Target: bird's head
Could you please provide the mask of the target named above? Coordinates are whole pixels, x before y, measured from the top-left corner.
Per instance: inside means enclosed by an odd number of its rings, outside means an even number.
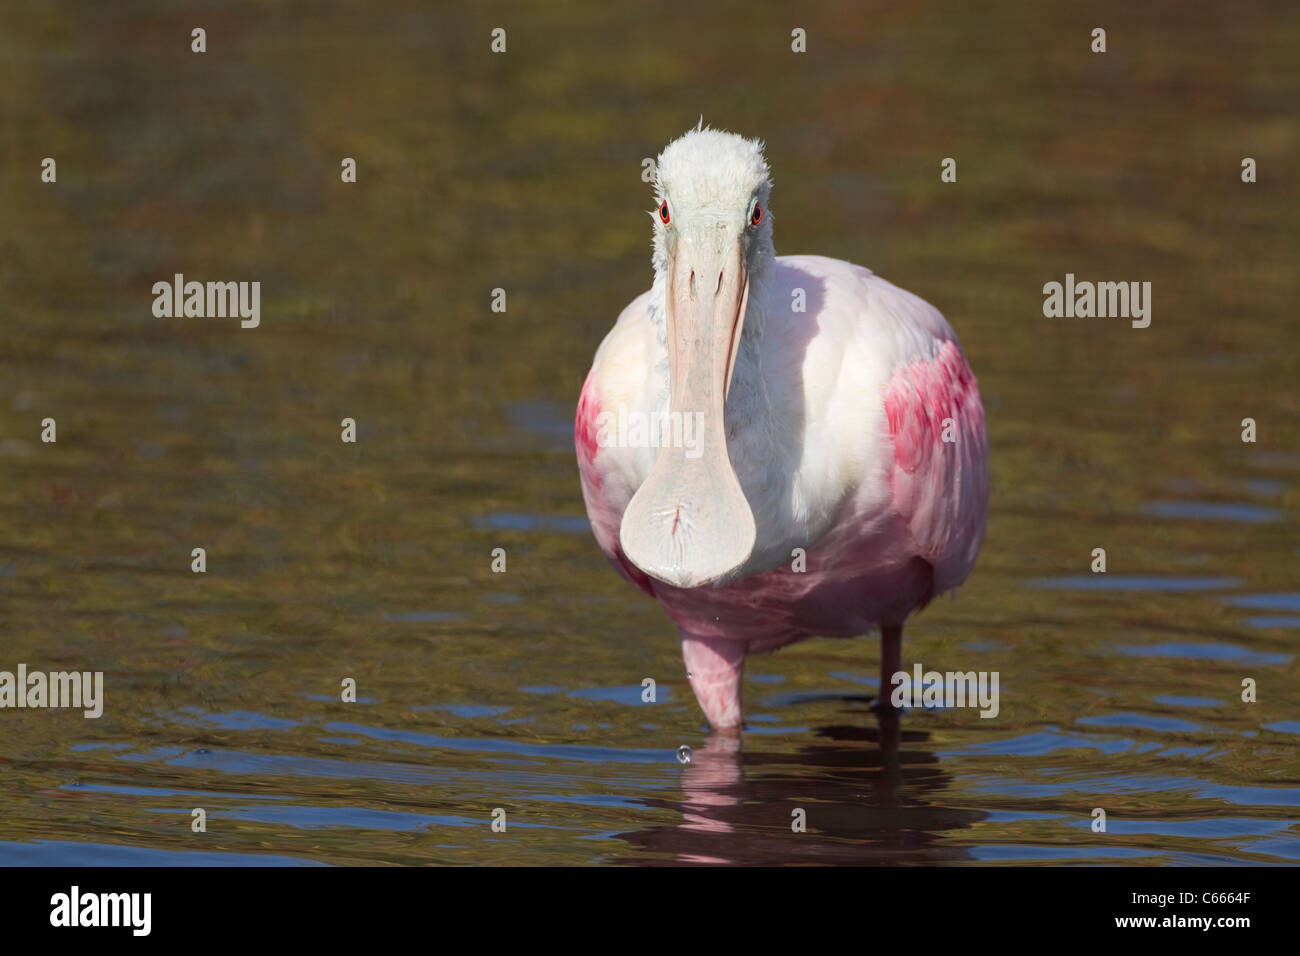
[[[676,266],[685,258],[690,266],[709,264],[697,261],[712,251],[724,260],[737,253],[744,276],[765,271],[773,258],[771,214],[767,207],[772,182],[761,142],[723,131],[699,127],[670,143],[658,157],[655,187],[656,208],[650,213],[654,223],[654,267],[656,276],[671,280]]]
[[[755,543],[755,521],[727,453],[724,411],[748,310],[751,281],[767,272],[773,257],[771,215],[767,208],[771,177],[761,142],[700,126],[668,145],[658,158],[654,242],[655,289],[664,295],[654,306],[662,310],[669,369],[670,413],[676,430],[679,416],[703,427],[697,448],[663,447],[649,476],[634,496],[622,518],[620,541],[626,557],[652,577],[681,588],[728,581],[750,557]]]

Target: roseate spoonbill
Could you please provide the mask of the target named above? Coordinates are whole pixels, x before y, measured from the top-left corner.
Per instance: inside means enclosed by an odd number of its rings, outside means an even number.
[[[882,636],[881,704],[901,663],[902,623],[910,613],[966,580],[983,540],[988,495],[984,414],[976,382],[951,327],[934,307],[857,265],[818,256],[775,256],[768,199],[771,183],[762,143],[701,126],[669,144],[658,158],[653,233],[653,286],[627,306],[597,352],[577,405],[575,441],[585,502],[597,543],[626,578],[659,600],[678,627],[689,681],[710,724],[718,729],[739,727],[744,656],[814,636],[854,636],[880,628]]]

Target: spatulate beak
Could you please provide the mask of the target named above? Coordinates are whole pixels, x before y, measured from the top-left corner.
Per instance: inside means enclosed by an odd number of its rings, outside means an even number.
[[[726,581],[751,557],[756,535],[753,515],[731,463],[727,449],[724,412],[747,307],[749,283],[742,246],[735,233],[720,224],[679,237],[668,267],[666,313],[672,422],[691,416],[703,424],[698,448],[663,447],[649,475],[630,502],[621,522],[620,543],[627,558],[653,578],[677,587],[688,588]]]

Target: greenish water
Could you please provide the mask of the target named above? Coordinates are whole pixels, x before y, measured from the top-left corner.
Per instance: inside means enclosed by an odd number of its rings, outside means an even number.
[[[0,670],[103,670],[104,717],[54,710],[0,710],[0,862],[598,863],[737,862],[1294,863],[1300,860],[1300,580],[1300,443],[1296,305],[1297,7],[1279,4],[934,5],[725,3],[697,11],[684,30],[638,6],[241,3],[16,3],[0,13]],[[571,412],[594,350],[624,304],[649,284],[649,199],[640,164],[700,117],[768,141],[778,252],[824,254],[862,263],[940,306],[961,335],[988,408],[993,496],[985,551],[957,601],[940,600],[909,626],[903,660],[939,670],[999,670],[1002,712],[923,710],[905,716],[899,749],[881,748],[866,698],[876,690],[877,640],[809,641],[749,664],[745,739],[707,738],[666,616],[608,567],[587,530],[571,445]],[[180,272],[195,280],[260,280],[262,323],[153,317],[151,284]],[[1043,317],[1041,287],[1065,277],[1152,282],[1153,323]],[[1109,53],[1087,52],[1095,25],[1107,27]],[[939,183],[940,159],[957,158],[958,183]],[[192,27],[208,30],[208,53],[188,52]],[[339,182],[343,156],[357,158],[358,183]],[[1240,182],[1242,156],[1258,160],[1259,182]],[[508,53],[488,51],[495,26],[508,29]],[[57,158],[58,183],[39,182],[44,156]],[[794,26],[808,30],[808,53],[789,52]],[[355,445],[338,440],[342,417],[359,423]],[[1107,575],[1090,573],[1093,548],[1107,549]],[[190,572],[192,548],[207,549],[207,573]],[[641,703],[643,678],[658,681],[658,703]],[[57,419],[57,444],[41,443],[43,418]],[[1090,832],[1094,807],[1108,812],[1107,833]],[[357,703],[338,700],[345,677],[357,681]],[[207,833],[190,831],[193,808],[207,810]],[[794,809],[808,811],[808,832],[790,832]],[[507,573],[491,572],[492,549],[506,549]],[[1241,702],[1242,679],[1257,681],[1258,702]],[[1240,441],[1245,417],[1257,421],[1258,442]],[[490,310],[494,288],[507,289],[507,312]]]

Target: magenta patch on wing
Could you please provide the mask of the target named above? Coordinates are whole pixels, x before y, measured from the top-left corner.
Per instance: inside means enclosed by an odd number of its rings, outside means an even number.
[[[598,491],[601,486],[600,477],[592,466],[594,462],[599,446],[597,421],[600,414],[599,403],[592,380],[592,373],[589,372],[580,396],[575,417],[575,447],[578,453],[580,468],[585,478],[591,483],[593,490]]]
[[[952,419],[960,432],[964,412],[971,419],[965,426],[977,429],[983,423],[983,411],[980,402],[969,400],[975,388],[975,378],[956,343],[950,340],[944,342],[935,358],[916,362],[899,369],[893,377],[886,392],[885,407],[891,435],[894,441],[896,465],[909,473],[914,473],[942,442],[944,419]]]

